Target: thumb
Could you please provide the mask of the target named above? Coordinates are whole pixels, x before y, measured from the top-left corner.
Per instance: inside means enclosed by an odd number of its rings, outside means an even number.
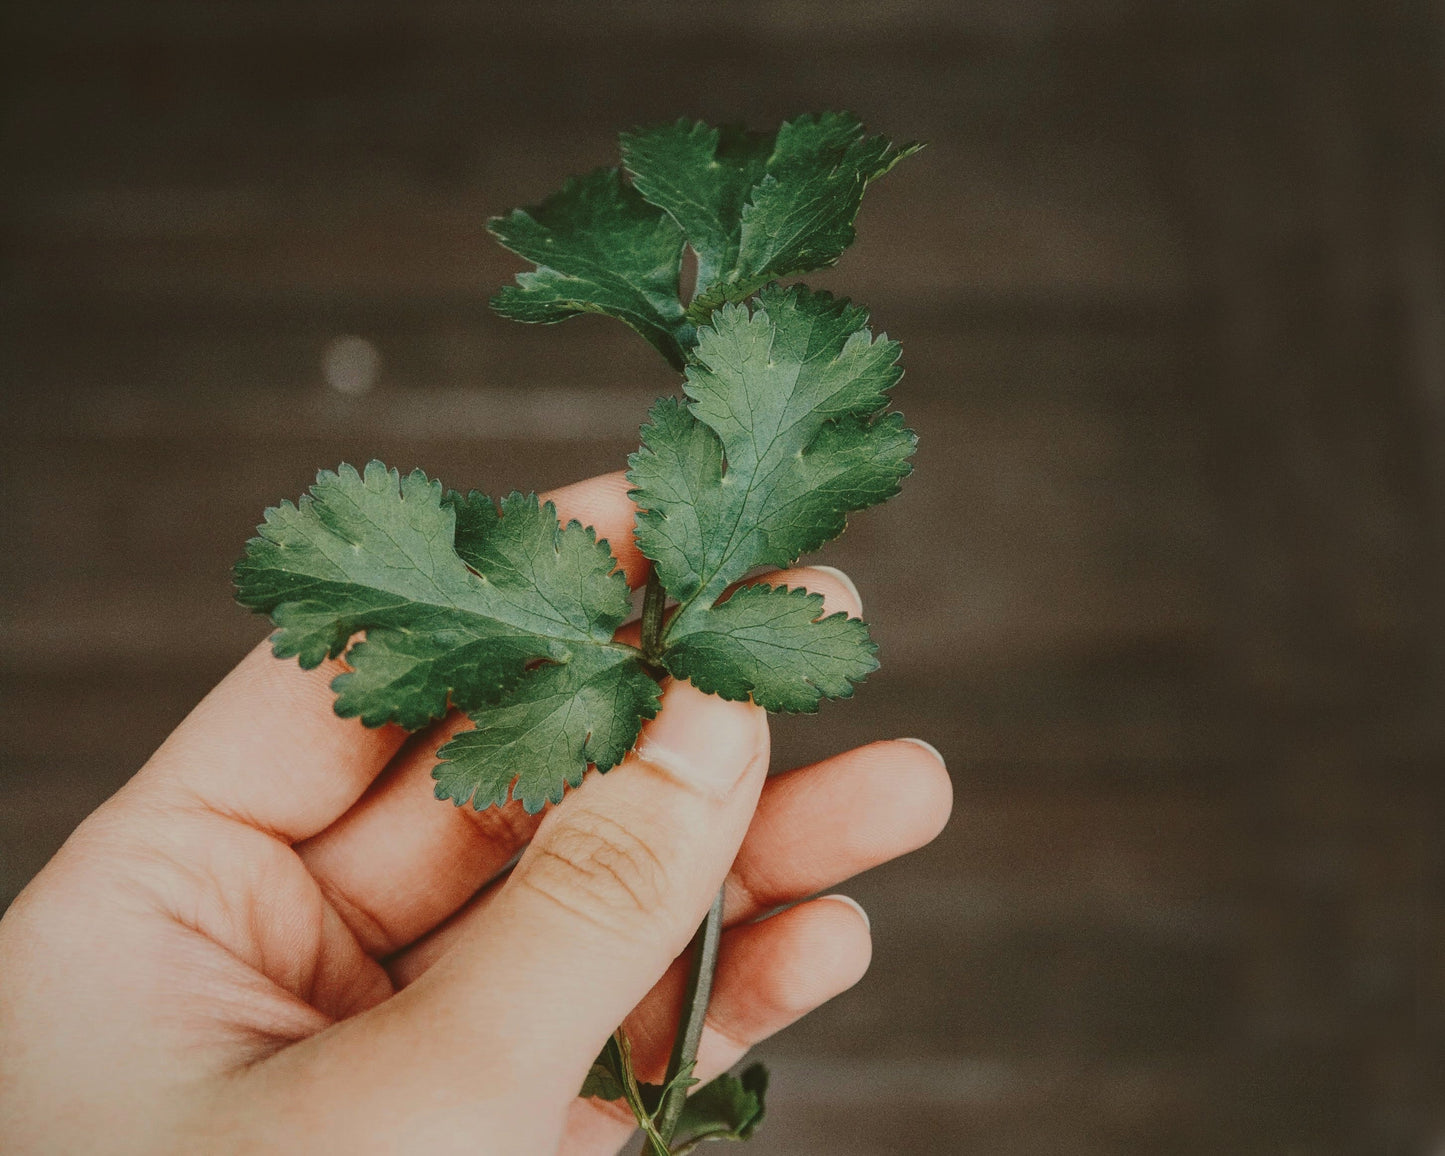
[[[484,919],[474,942],[453,953],[452,966],[436,978],[438,988],[473,982],[479,965],[506,975],[507,1002],[531,1004],[520,1024],[515,1054],[533,1054],[544,1068],[561,1070],[570,1095],[603,1042],[686,947],[737,854],[765,778],[769,749],[765,712],[747,703],[728,702],[676,681],[666,688],[659,716],[645,727],[637,748],[618,769],[592,777],[547,818]],[[485,1017],[498,1028],[500,1011],[488,1010]]]
[[[686,947],[737,854],[766,776],[769,748],[766,714],[755,706],[707,696],[686,683],[672,682],[664,692],[661,712],[645,728],[636,750],[606,775],[593,774],[546,817],[514,871],[472,927],[417,982],[369,1013],[364,1052],[388,1068],[383,1096],[407,1095],[397,1078],[425,1089],[427,1102],[465,1108],[483,1087],[540,1107],[547,1102],[561,1109],[571,1100],[603,1042]],[[402,1071],[383,1060],[405,1055]]]

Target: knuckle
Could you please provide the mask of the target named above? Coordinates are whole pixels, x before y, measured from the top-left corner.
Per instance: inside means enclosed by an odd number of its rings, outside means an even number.
[[[666,865],[645,840],[614,819],[593,813],[574,816],[573,821],[554,829],[533,843],[531,859],[522,875],[526,885],[558,901],[575,913],[613,924],[630,924],[654,917],[664,907],[668,894]]]

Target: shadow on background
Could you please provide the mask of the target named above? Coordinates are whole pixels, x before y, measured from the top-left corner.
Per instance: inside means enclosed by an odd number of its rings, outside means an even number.
[[[4,51],[4,616],[0,637],[0,903],[8,902],[83,815],[128,777],[195,700],[264,632],[229,600],[228,569],[264,506],[304,488],[316,467],[378,456],[466,488],[541,488],[621,466],[649,401],[676,383],[640,338],[601,318],[533,329],[491,317],[485,298],[520,266],[485,236],[484,220],[614,156],[616,130],[686,114],[768,127],[795,111],[850,107],[874,130],[932,145],[868,195],[856,249],[814,282],[854,296],[906,350],[897,403],[923,437],[916,476],[890,508],[863,515],[826,557],[858,579],[886,664],[851,703],[779,725],[780,767],[883,735],[922,734],[948,755],[959,799],[955,820],[935,846],[850,887],[874,916],[876,963],[860,987],[765,1048],[778,1067],[776,1115],[751,1151],[808,1156],[916,1153],[1384,1153],[1424,1151],[1441,1041],[1442,768],[1445,764],[1445,215],[1441,215],[1445,32],[1438,4],[1073,2],[625,4],[220,4],[118,0],[12,8]]]

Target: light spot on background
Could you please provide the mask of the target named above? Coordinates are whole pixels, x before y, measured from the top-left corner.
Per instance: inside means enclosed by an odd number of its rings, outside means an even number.
[[[377,381],[381,365],[380,353],[369,340],[355,335],[344,335],[334,339],[327,345],[322,358],[323,373],[329,386],[338,392],[348,395],[360,395],[369,391]]]

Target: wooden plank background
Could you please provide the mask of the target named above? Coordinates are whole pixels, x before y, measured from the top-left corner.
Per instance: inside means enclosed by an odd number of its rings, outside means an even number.
[[[264,505],[302,490],[316,466],[377,456],[463,486],[541,488],[619,465],[649,400],[676,384],[642,342],[603,319],[532,329],[492,318],[484,299],[518,267],[484,235],[483,220],[611,157],[617,128],[688,114],[765,126],[801,109],[851,107],[876,129],[932,145],[869,194],[856,249],[815,282],[855,296],[906,349],[898,402],[922,437],[917,473],[896,505],[864,515],[826,557],[858,579],[886,662],[854,702],[779,725],[780,766],[882,735],[919,733],[949,756],[959,805],[937,844],[850,887],[874,917],[876,963],[860,987],[762,1049],[778,1068],[775,1117],[751,1151],[809,1156],[915,1153],[1415,1153],[1441,1141],[1445,737],[1445,19],[1438,4],[1066,0],[658,4],[68,1],[10,5],[4,38],[3,543],[0,559],[0,903],[8,902],[84,814],[124,780],[199,696],[264,631],[230,602],[227,569]],[[384,359],[376,389],[348,398],[323,384],[322,352],[338,334],[363,335]]]

